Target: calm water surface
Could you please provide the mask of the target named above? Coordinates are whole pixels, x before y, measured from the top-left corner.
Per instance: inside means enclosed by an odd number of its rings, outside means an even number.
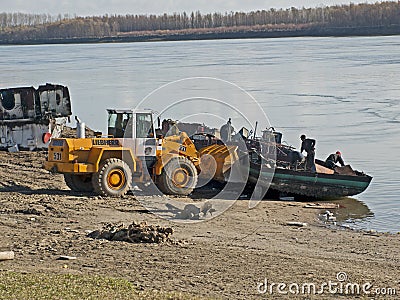
[[[132,107],[158,87],[172,81],[190,77],[214,77],[234,83],[249,92],[260,104],[274,127],[284,133],[284,140],[298,148],[300,134],[304,133],[317,140],[317,156],[323,159],[332,152],[340,149],[346,162],[355,168],[371,174],[374,178],[368,190],[355,198],[348,206],[359,205],[367,217],[361,218],[357,213],[347,212],[348,217],[355,227],[395,232],[400,232],[400,84],[400,36],[386,37],[317,38],[294,38],[247,40],[235,40],[75,45],[0,46],[0,88],[42,84],[48,82],[64,84],[70,88],[74,112],[92,128],[105,131],[106,114],[105,109],[109,107]],[[218,105],[202,105],[197,104],[190,107],[179,106],[165,114],[169,117],[182,118],[189,114],[198,112],[202,115],[192,117],[190,121],[208,122],[219,127],[231,115]],[[247,97],[242,97],[237,91],[228,97],[216,86],[203,84],[192,84],[188,89],[203,91],[212,90],[216,92],[212,95],[244,111],[251,122],[255,122],[259,108]],[[168,99],[185,97],[181,89],[175,96],[171,90],[156,94],[157,99],[148,102],[150,108],[158,110]],[[206,114],[217,114],[220,118],[206,119]],[[235,128],[243,125],[232,115]]]

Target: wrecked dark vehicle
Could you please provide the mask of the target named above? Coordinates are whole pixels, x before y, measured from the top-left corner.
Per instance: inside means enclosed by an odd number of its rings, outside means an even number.
[[[60,136],[62,130],[72,113],[70,96],[68,88],[62,85],[52,84],[48,83],[40,86],[36,89],[33,87],[24,87],[0,89],[0,148],[12,151],[18,151],[18,149],[24,149],[31,150],[47,148],[50,138]]]

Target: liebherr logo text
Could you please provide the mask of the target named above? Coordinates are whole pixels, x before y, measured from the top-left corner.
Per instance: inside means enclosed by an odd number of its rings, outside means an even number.
[[[102,145],[100,146],[104,145],[115,146],[119,146],[119,141],[117,140],[93,140],[93,145]]]

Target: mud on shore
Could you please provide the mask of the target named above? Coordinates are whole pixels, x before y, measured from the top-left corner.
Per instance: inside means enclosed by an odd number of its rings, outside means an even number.
[[[227,299],[294,298],[292,293],[283,294],[273,287],[262,295],[264,282],[292,284],[313,283],[318,287],[330,280],[336,282],[338,272],[345,272],[347,276],[345,283],[372,284],[370,291],[374,292],[376,288],[393,288],[400,294],[399,270],[400,266],[400,235],[378,234],[325,228],[317,218],[318,210],[305,208],[305,202],[263,201],[255,208],[248,209],[248,201],[239,200],[224,214],[211,220],[194,224],[169,222],[147,212],[133,195],[117,199],[99,197],[71,192],[64,183],[62,175],[52,175],[41,167],[46,154],[42,152],[26,152],[14,153],[0,152],[0,249],[15,251],[15,260],[0,261],[0,271],[12,270],[18,272],[59,274],[64,273],[108,276],[128,279],[140,290],[182,291],[196,296]],[[121,224],[141,223],[145,221],[149,224],[173,228],[173,239],[181,242],[171,243],[132,243],[89,238],[88,232],[101,229],[108,223]],[[321,299],[348,299],[349,295],[330,294],[326,289]],[[307,227],[288,226],[287,222],[307,223]],[[71,256],[77,259],[65,261],[59,260],[60,256]],[[300,290],[297,298],[309,298],[309,295],[302,295]],[[359,297],[372,297],[361,293]]]

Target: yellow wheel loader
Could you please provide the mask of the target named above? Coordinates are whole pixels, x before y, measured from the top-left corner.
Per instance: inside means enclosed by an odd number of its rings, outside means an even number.
[[[62,173],[68,187],[73,191],[86,192],[94,192],[100,195],[117,197],[125,194],[132,188],[132,183],[142,186],[152,180],[161,191],[166,194],[187,195],[191,193],[197,184],[200,160],[200,156],[193,143],[186,133],[172,130],[173,134],[164,136],[154,129],[153,120],[154,114],[147,110],[141,111],[108,109],[108,137],[84,138],[74,138],[52,139],[48,149],[48,158],[44,165],[45,169],[55,173]]]

